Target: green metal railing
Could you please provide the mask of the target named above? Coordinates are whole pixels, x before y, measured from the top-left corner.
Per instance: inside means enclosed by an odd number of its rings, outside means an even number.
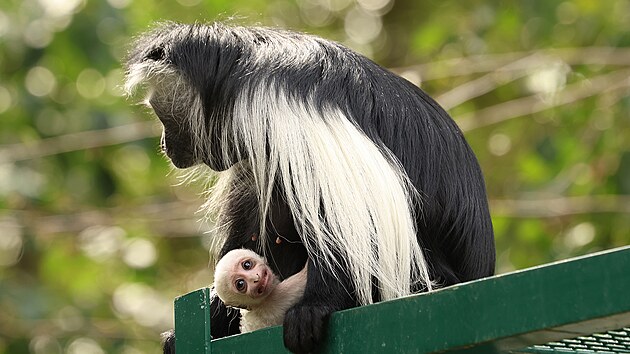
[[[328,335],[321,349],[321,353],[429,353],[438,352],[461,353],[630,353],[630,246],[449,287],[427,294],[422,294],[339,312],[332,315],[328,329]],[[282,343],[282,327],[274,327],[246,334],[214,340],[210,338],[210,323],[209,288],[204,288],[178,298],[175,303],[175,323],[178,353],[195,354],[254,352],[259,353],[287,353]]]

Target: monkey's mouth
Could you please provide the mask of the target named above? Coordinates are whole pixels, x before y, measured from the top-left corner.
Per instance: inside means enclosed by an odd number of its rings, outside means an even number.
[[[260,281],[258,286],[256,290],[256,295],[261,296],[265,294],[267,289],[267,286],[269,282],[270,275],[268,271],[264,270]]]
[[[161,136],[160,143],[160,148],[164,155],[169,158],[176,167],[181,169],[190,167],[196,164],[193,154],[187,145],[188,141],[182,141],[181,137],[177,136],[175,139],[167,133],[165,128]]]
[[[167,154],[166,141],[166,137],[164,131],[161,136],[160,143],[160,149],[163,153]]]

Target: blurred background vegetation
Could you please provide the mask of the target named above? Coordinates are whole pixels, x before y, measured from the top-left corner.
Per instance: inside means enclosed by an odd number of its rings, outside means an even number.
[[[183,22],[225,20],[240,24],[260,24],[310,32],[344,43],[419,85],[446,107],[464,130],[485,171],[498,248],[498,273],[630,244],[630,0],[535,1],[521,2],[485,1],[345,0],[3,0],[0,5],[0,353],[157,353],[160,333],[172,326],[172,298],[208,283],[206,240],[208,226],[198,223],[201,185],[180,186],[178,175],[158,152],[159,125],[147,110],[123,98],[120,87],[124,73],[120,65],[130,39],[157,21],[174,20]]]

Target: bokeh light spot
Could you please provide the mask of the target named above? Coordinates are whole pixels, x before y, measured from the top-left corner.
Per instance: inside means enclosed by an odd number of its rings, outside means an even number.
[[[1,37],[5,36],[8,32],[11,25],[10,20],[10,18],[2,11],[0,11],[0,37]]]
[[[106,83],[104,78],[101,73],[94,69],[89,68],[84,70],[78,75],[76,83],[77,90],[80,95],[84,97],[89,99],[93,99],[97,98],[102,95],[106,87]]]
[[[47,46],[52,41],[53,37],[53,33],[47,22],[41,19],[39,19],[31,22],[27,25],[22,34],[25,43],[31,47],[36,48],[43,48]]]
[[[37,66],[30,69],[27,74],[25,78],[25,87],[32,95],[40,97],[48,95],[54,90],[57,84],[57,80],[51,71],[44,67],[40,66]]]
[[[595,226],[591,223],[587,222],[583,222],[575,226],[568,231],[565,235],[564,239],[564,243],[567,248],[572,249],[582,247],[590,243],[594,240],[596,233]]]
[[[98,261],[102,261],[115,255],[119,250],[126,235],[126,231],[117,226],[101,226],[97,225],[89,227],[80,233],[78,239],[80,247],[87,256]]]
[[[34,354],[55,354],[63,352],[58,341],[54,338],[50,336],[46,335],[37,335],[32,338],[29,344],[30,352]]]
[[[557,62],[552,62],[540,69],[535,71],[528,76],[526,84],[528,89],[534,93],[545,94],[552,94],[563,89],[565,87],[570,68],[564,62],[556,61]]]
[[[137,238],[129,241],[124,247],[122,259],[129,267],[140,269],[147,268],[153,265],[157,260],[157,251],[153,243],[146,239]]]
[[[166,328],[170,326],[172,321],[171,311],[172,311],[171,301],[162,296],[152,288],[142,283],[125,283],[116,288],[113,295],[113,305],[119,316],[126,318],[131,318],[140,324],[147,327]]]
[[[69,354],[105,354],[105,352],[98,343],[94,340],[86,337],[81,337],[83,338],[78,338],[71,342],[68,346],[66,353]]]
[[[511,138],[507,134],[498,133],[491,136],[488,141],[488,148],[490,152],[494,155],[498,156],[502,156],[506,154],[511,150],[512,144]]]
[[[3,86],[0,86],[0,113],[2,113],[6,111],[11,107],[12,103],[12,98],[10,93],[8,89]]]
[[[369,11],[380,11],[384,9],[389,6],[392,2],[392,0],[357,0],[357,1],[362,8]]]
[[[5,266],[11,266],[17,264],[22,254],[23,246],[23,241],[20,227],[12,220],[0,220],[0,230],[2,230],[2,234],[0,238],[0,267]]]
[[[70,15],[76,11],[82,3],[82,0],[39,0],[40,5],[44,10],[48,16],[53,17],[61,17]]]
[[[121,9],[125,8],[131,4],[132,0],[107,0],[108,4],[114,8]]]
[[[361,9],[355,8],[348,12],[345,18],[345,29],[346,33],[351,40],[359,44],[366,44],[371,42],[377,38],[381,32],[382,28],[382,21],[380,17],[371,13],[365,11]]]

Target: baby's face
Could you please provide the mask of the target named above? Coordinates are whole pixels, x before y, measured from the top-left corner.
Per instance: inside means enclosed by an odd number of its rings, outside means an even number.
[[[274,289],[277,283],[276,277],[266,263],[264,259],[254,252],[247,250],[234,250],[225,255],[220,261],[217,267],[217,276],[226,278],[221,280],[222,286],[218,287],[225,287],[228,293],[218,295],[229,298],[223,300],[227,303],[232,303],[240,306],[245,305],[247,306],[260,304]]]

